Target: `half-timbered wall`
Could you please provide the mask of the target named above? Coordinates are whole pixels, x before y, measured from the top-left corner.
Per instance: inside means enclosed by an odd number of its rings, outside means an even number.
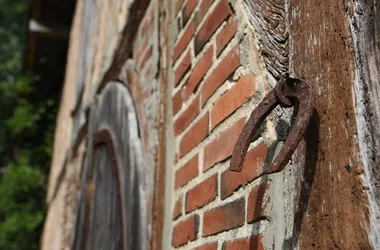
[[[65,85],[58,119],[47,201],[50,205],[42,242],[42,249],[178,249],[182,250],[277,249],[377,249],[379,245],[378,202],[378,135],[375,129],[378,113],[376,67],[371,67],[376,59],[365,54],[378,49],[374,42],[363,45],[357,42],[367,38],[369,30],[378,27],[363,18],[356,19],[364,3],[327,0],[322,3],[293,0],[135,0],[78,0],[71,35]],[[265,171],[286,140],[292,110],[279,108],[268,117],[252,141],[245,159],[242,172],[229,172],[230,156],[241,130],[253,109],[275,84],[279,76],[285,74],[304,79],[310,84],[315,100],[315,110],[306,134],[288,166],[279,173],[267,175]]]

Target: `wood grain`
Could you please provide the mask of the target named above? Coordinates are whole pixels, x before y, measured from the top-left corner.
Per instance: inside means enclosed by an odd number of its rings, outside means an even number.
[[[357,132],[353,94],[355,75],[354,58],[350,33],[345,14],[345,6],[344,1],[314,1],[292,0],[289,7],[289,17],[291,42],[290,49],[293,53],[290,58],[290,73],[297,77],[305,79],[310,83],[313,89],[316,101],[316,114],[320,124],[313,124],[318,128],[319,140],[315,170],[312,177],[310,193],[307,206],[299,206],[304,214],[299,235],[299,249],[371,249],[368,237],[368,202],[360,176],[363,166],[360,157],[359,147],[356,136]],[[307,159],[302,159],[302,154],[298,154],[298,162],[307,162]],[[309,133],[306,137],[306,141],[311,140],[314,135]]]
[[[283,75],[288,72],[289,63],[288,62],[288,32],[286,22],[285,0],[258,0],[254,1],[250,0],[244,0],[244,6],[248,15],[249,19],[255,30],[255,35],[259,42],[260,50],[268,71],[277,78],[279,75]]]

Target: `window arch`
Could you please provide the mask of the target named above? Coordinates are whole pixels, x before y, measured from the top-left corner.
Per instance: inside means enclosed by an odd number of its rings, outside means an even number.
[[[83,171],[78,215],[72,249],[146,249],[147,245],[146,190],[141,141],[136,111],[131,94],[126,86],[117,82],[110,82],[104,88],[99,96],[98,102],[91,107],[89,122],[89,144]]]

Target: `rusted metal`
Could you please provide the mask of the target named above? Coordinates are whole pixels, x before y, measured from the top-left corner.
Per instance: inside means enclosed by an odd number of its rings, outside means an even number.
[[[240,135],[234,149],[230,164],[230,170],[235,171],[241,171],[243,162],[252,137],[259,128],[265,119],[277,105],[287,108],[294,106],[294,111],[296,114],[292,129],[279,154],[268,168],[267,173],[273,173],[281,171],[289,161],[305,132],[307,128],[314,109],[314,100],[312,95],[310,86],[304,81],[298,79],[281,77],[275,88],[268,93],[251,114]]]

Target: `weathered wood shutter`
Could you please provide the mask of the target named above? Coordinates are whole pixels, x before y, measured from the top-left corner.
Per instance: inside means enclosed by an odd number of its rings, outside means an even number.
[[[98,103],[92,107],[90,113],[88,151],[83,170],[79,210],[74,234],[73,249],[147,249],[146,197],[143,159],[141,141],[136,114],[131,94],[125,86],[119,83],[110,82],[103,90],[99,97]]]

